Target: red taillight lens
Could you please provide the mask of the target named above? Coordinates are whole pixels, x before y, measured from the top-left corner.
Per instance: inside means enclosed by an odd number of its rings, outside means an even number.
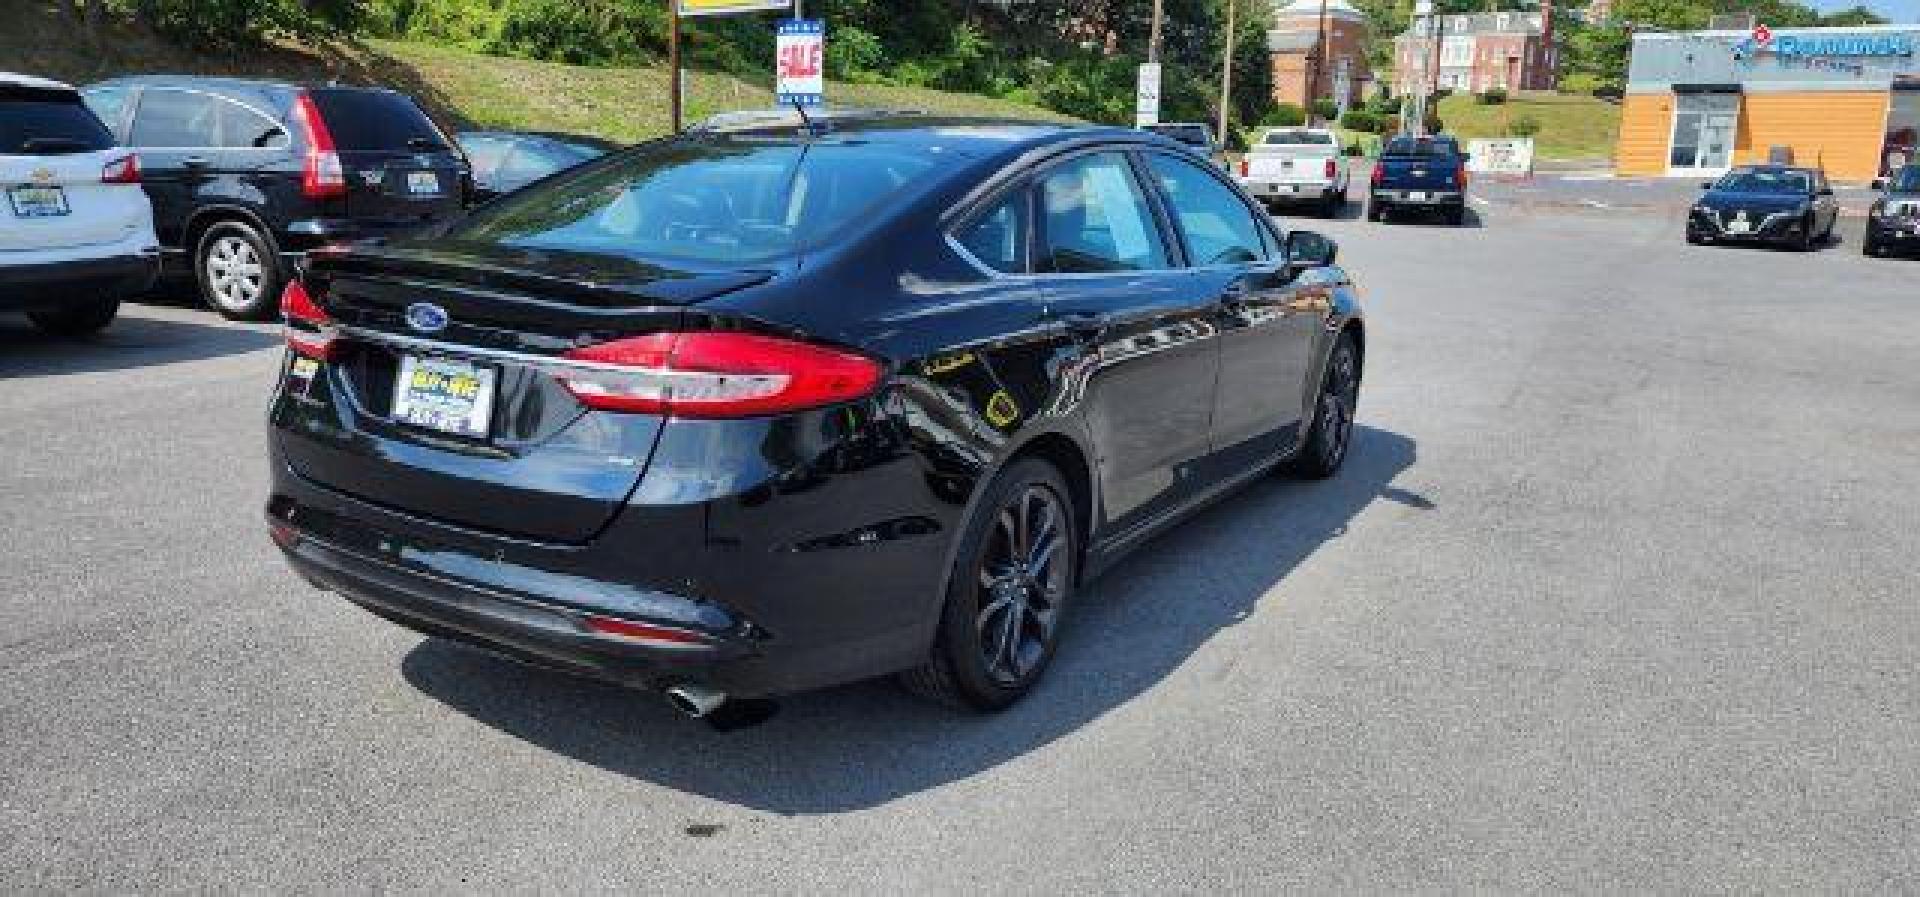
[[[1250,168],[1249,159],[1243,156],[1239,161],[1238,166],[1239,175],[1244,178],[1249,176]]]
[[[1383,183],[1384,179],[1384,167],[1376,161],[1371,174],[1371,181],[1372,185],[1377,187]]]
[[[332,137],[310,94],[302,93],[295,104],[294,113],[295,122],[303,132],[306,145],[301,186],[302,195],[310,199],[328,199],[344,196],[347,191],[344,168]]]
[[[129,155],[106,163],[102,170],[101,183],[108,184],[140,184],[141,174],[137,155]]]
[[[286,344],[297,354],[318,360],[328,360],[337,332],[336,325],[311,297],[301,280],[295,279],[289,282],[283,292],[281,304]]]
[[[1325,161],[1324,168],[1324,177],[1330,181],[1336,178],[1338,173],[1337,164],[1335,160],[1330,158]]]
[[[562,384],[585,405],[599,410],[657,413],[693,418],[735,418],[787,412],[852,400],[870,393],[880,381],[881,369],[875,360],[848,352],[785,339],[735,332],[658,333],[569,350],[564,358],[585,363],[580,371],[562,374]]]
[[[588,616],[584,621],[587,628],[596,633],[633,641],[670,646],[694,646],[711,644],[710,640],[703,636],[689,631],[600,616]]]
[[[1456,172],[1456,180],[1457,184],[1461,189],[1465,189],[1468,183],[1468,171],[1465,164],[1461,163]]]

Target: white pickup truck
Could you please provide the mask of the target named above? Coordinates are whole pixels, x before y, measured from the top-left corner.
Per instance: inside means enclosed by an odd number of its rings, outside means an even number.
[[[1345,206],[1349,181],[1349,168],[1336,136],[1330,128],[1280,127],[1266,130],[1242,158],[1238,170],[1238,179],[1246,190],[1274,209],[1284,204],[1314,203],[1322,214],[1331,217]]]

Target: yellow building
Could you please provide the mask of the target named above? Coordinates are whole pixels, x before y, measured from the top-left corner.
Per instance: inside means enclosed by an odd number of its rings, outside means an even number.
[[[1616,155],[1616,169],[1622,175],[1699,177],[1718,175],[1732,166],[1788,158],[1795,164],[1824,168],[1833,180],[1865,182],[1914,157],[1920,129],[1920,26],[1857,27],[1643,34],[1635,35]]]

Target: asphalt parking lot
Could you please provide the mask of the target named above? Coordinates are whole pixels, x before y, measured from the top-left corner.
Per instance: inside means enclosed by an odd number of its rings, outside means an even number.
[[[136,305],[97,343],[55,343],[15,319],[0,320],[0,559],[0,889],[161,889],[1084,890],[1914,890],[1920,849],[1920,476],[1920,263],[1862,258],[1857,217],[1843,221],[1841,243],[1811,254],[1683,245],[1672,208],[1544,204],[1491,186],[1467,228],[1298,221],[1334,235],[1367,296],[1371,336],[1355,457],[1336,481],[1271,481],[1222,503],[1134,556],[1085,593],[1052,676],[1029,701],[1000,716],[967,716],[924,705],[879,682],[794,698],[764,727],[723,735],[677,717],[661,699],[555,675],[405,632],[295,581],[263,534],[263,407],[279,353],[278,333],[171,303]]]

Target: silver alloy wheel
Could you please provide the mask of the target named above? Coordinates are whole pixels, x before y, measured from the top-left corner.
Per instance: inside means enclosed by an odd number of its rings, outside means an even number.
[[[208,296],[215,302],[230,311],[243,312],[251,310],[261,295],[266,276],[261,257],[253,244],[241,236],[228,234],[217,237],[208,249],[204,264]]]
[[[1359,380],[1356,359],[1351,349],[1343,342],[1336,351],[1328,372],[1318,409],[1322,426],[1325,430],[1325,458],[1329,467],[1337,466],[1343,459],[1350,441],[1354,407],[1357,399]]]
[[[1002,686],[1017,686],[1038,668],[1052,645],[1068,583],[1069,563],[1062,555],[1069,538],[1064,506],[1052,489],[1035,483],[1020,491],[1000,510],[984,547],[977,578],[980,612],[974,621],[987,674]]]

